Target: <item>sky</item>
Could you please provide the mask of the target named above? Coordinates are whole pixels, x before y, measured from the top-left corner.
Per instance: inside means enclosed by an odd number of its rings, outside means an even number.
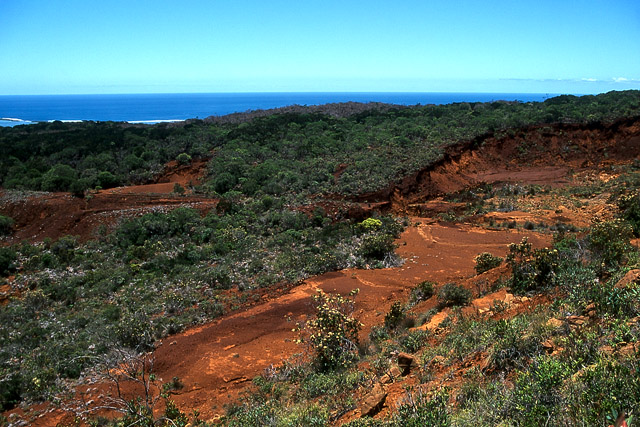
[[[613,90],[640,89],[640,0],[483,0],[99,0],[0,0],[0,95],[55,94],[245,92],[474,92],[590,94]]]

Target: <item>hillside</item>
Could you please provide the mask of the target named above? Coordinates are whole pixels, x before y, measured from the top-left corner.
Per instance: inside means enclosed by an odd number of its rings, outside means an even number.
[[[552,99],[542,104],[487,104],[371,110],[341,117],[296,112],[219,124],[193,123],[179,131],[164,127],[167,160],[183,152],[190,158],[168,163],[144,183],[107,189],[91,186],[77,194],[3,190],[0,214],[15,219],[2,251],[0,397],[8,423],[38,425],[106,424],[121,411],[123,424],[156,420],[159,425],[376,425],[601,425],[612,424],[619,413],[634,414],[640,400],[639,325],[640,260],[636,240],[640,230],[640,95],[626,91],[593,97]],[[42,151],[42,156],[16,158],[22,165],[52,162]],[[81,150],[70,156],[81,171],[88,155]],[[140,173],[115,162],[123,180]],[[131,158],[125,143],[113,159]],[[3,139],[14,142],[21,129]],[[90,124],[70,132],[89,132]]]

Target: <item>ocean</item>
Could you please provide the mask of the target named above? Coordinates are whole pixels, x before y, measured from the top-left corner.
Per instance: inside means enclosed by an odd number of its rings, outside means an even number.
[[[192,118],[204,118],[214,115],[218,116],[238,112],[275,108],[290,105],[317,105],[340,102],[379,102],[406,105],[446,104],[457,102],[487,102],[500,100],[519,101],[543,101],[554,94],[510,93],[395,93],[391,92],[371,93],[336,92],[312,92],[310,93],[205,93],[183,94],[115,94],[93,95],[0,95],[0,126],[12,126],[36,122],[60,120],[65,121],[121,121],[151,123],[166,121],[179,121]]]

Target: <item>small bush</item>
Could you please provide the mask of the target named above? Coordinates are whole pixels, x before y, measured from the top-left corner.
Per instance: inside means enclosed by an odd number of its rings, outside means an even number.
[[[393,253],[395,249],[394,239],[393,236],[384,234],[379,235],[366,235],[363,239],[359,252],[365,259],[382,260],[389,254]]]
[[[417,391],[409,390],[402,403],[398,408],[393,417],[394,425],[415,427],[422,426],[447,426],[451,425],[449,405],[448,402],[448,392],[446,389],[437,392],[430,396],[421,391]]]
[[[378,219],[372,218],[368,218],[357,225],[362,229],[366,231],[371,231],[378,230],[382,225],[382,221]]]
[[[176,161],[181,165],[185,165],[190,163],[192,159],[190,155],[186,153],[181,153],[176,157]]]
[[[629,241],[633,236],[633,229],[627,222],[620,220],[612,220],[612,221],[597,223],[592,227],[589,237],[590,248],[606,267],[615,267],[626,262],[629,252],[634,251]]]
[[[516,379],[514,393],[514,405],[520,416],[522,425],[540,426],[546,423],[562,405],[562,399],[561,388],[565,379],[570,376],[571,372],[567,364],[555,358],[544,356],[536,359],[528,369]]]
[[[179,183],[175,183],[173,189],[173,193],[175,193],[179,195],[184,195],[185,191],[184,187],[180,184]]]
[[[556,272],[558,265],[558,251],[554,249],[548,249],[548,248],[533,250],[526,237],[518,244],[513,244],[509,245],[509,253],[507,257],[507,263],[512,267],[512,289],[517,292],[521,293],[554,285],[556,281]]]
[[[487,271],[497,267],[503,262],[503,258],[493,255],[487,252],[483,252],[475,257],[474,260],[476,264],[475,268],[476,274],[481,274]]]
[[[405,311],[403,305],[399,301],[395,301],[392,305],[388,313],[385,315],[384,322],[385,327],[390,330],[396,328],[405,317]]]
[[[620,216],[631,225],[635,236],[640,236],[640,191],[636,191],[634,194],[624,195],[619,198],[617,203],[620,210]]]
[[[415,330],[409,332],[401,337],[398,341],[403,351],[414,353],[421,349],[427,343],[428,335],[426,331],[419,330]]]
[[[415,288],[412,289],[409,299],[410,304],[413,305],[417,304],[418,302],[427,300],[434,295],[434,283],[429,281],[424,281],[417,284]]]
[[[10,248],[2,247],[0,250],[0,275],[5,276],[15,271],[16,267],[15,263],[17,258],[17,254],[14,250]]]
[[[469,304],[472,298],[472,294],[471,291],[454,283],[447,283],[442,287],[438,293],[438,304],[440,308],[455,306],[464,306]]]
[[[355,296],[358,292],[357,288],[347,297],[336,295],[329,295],[320,290],[313,298],[316,313],[314,318],[310,320],[304,325],[298,325],[298,331],[304,331],[304,335],[298,340],[299,344],[305,342],[309,344],[314,355],[314,360],[319,370],[324,371],[347,366],[354,362],[358,356],[358,332],[363,325],[352,316]]]
[[[0,235],[7,235],[11,233],[15,222],[12,218],[4,215],[0,215]]]

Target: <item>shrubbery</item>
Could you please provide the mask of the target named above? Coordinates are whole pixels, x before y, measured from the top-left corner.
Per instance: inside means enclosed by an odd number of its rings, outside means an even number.
[[[630,224],[636,237],[640,235],[640,191],[636,191],[635,193],[624,195],[618,199],[618,205],[622,218]]]
[[[7,235],[11,233],[15,222],[12,218],[4,215],[0,215],[0,236],[5,235]]]
[[[481,274],[487,271],[497,267],[503,262],[503,258],[493,255],[487,252],[483,252],[475,257],[474,260],[476,264],[475,266],[475,270],[477,274]]]
[[[620,220],[611,220],[613,221],[595,223],[592,227],[589,236],[589,244],[590,248],[599,262],[606,268],[616,267],[625,263],[630,253],[634,251],[629,241],[633,236],[633,229],[627,222]]]
[[[525,237],[520,244],[509,244],[509,253],[507,257],[507,263],[511,266],[512,272],[512,289],[516,292],[522,293],[533,290],[552,286],[555,284],[556,272],[558,265],[558,251],[554,249],[532,249],[531,245]]]
[[[0,247],[0,275],[5,276],[15,271],[16,269],[16,264],[17,256],[16,251],[11,248],[4,247]]]
[[[391,306],[389,310],[385,315],[384,320],[384,325],[388,330],[395,329],[406,316],[404,307],[402,303],[396,300]]]
[[[438,307],[464,306],[467,305],[471,302],[472,296],[472,292],[469,290],[455,283],[447,283],[438,291]]]
[[[299,341],[301,343],[308,343],[313,353],[314,361],[319,370],[324,371],[348,366],[356,360],[358,356],[357,348],[358,340],[358,333],[362,325],[358,320],[353,317],[354,301],[357,292],[357,288],[346,297],[326,294],[320,290],[313,296],[315,311],[315,316],[303,325],[299,325],[298,330],[303,333]]]
[[[424,281],[417,284],[411,291],[409,299],[409,304],[414,305],[420,302],[420,301],[424,301],[430,298],[434,295],[434,291],[435,283],[430,281]]]

